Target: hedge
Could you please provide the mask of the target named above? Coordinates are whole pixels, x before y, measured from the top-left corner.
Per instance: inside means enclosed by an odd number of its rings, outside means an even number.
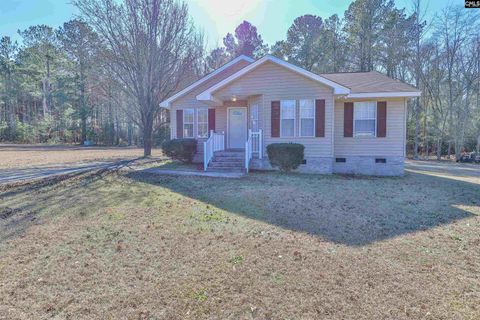
[[[194,139],[174,139],[163,143],[162,147],[165,154],[169,157],[173,159],[181,161],[187,163],[192,163],[195,154],[197,150],[197,141]]]
[[[279,167],[280,171],[288,172],[295,169],[299,167],[302,162],[304,158],[304,145],[296,143],[275,143],[267,146],[267,153],[269,158],[270,164],[274,167]]]

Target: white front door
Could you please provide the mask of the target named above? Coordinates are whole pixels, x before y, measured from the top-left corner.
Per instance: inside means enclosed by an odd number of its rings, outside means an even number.
[[[247,108],[228,108],[228,140],[229,148],[235,149],[238,148],[245,149],[245,144],[247,137]]]

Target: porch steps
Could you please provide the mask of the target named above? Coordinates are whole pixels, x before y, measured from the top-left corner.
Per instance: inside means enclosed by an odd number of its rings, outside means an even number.
[[[223,151],[219,151],[215,152],[213,158],[208,167],[207,172],[245,172],[244,163],[245,155],[244,151],[232,150],[225,150]]]

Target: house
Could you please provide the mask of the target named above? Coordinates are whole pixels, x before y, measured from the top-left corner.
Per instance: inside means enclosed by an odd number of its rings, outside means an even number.
[[[315,74],[273,56],[267,55],[257,60],[244,56],[240,56],[162,102],[161,107],[170,109],[171,133],[172,138],[194,138],[199,140],[197,160],[204,163],[205,170],[271,169],[266,152],[266,146],[272,143],[283,142],[302,143],[305,147],[305,159],[298,171],[322,173],[346,173],[376,175],[403,175],[404,169],[406,134],[407,98],[420,96],[421,92],[412,86],[390,78],[378,72]]]

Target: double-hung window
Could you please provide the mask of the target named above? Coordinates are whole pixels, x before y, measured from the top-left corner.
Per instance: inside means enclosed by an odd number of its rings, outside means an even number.
[[[204,108],[200,108],[202,109],[197,109],[197,125],[198,137],[201,138],[207,138],[208,136],[208,109]]]
[[[250,127],[252,131],[257,132],[259,129],[258,121],[259,115],[259,108],[258,104],[252,104],[250,108]]]
[[[300,116],[300,137],[315,137],[315,104],[314,100],[299,100]]]
[[[183,137],[186,138],[193,138],[194,136],[194,109],[184,109],[183,112]]]
[[[295,110],[296,100],[281,100],[280,105],[280,127],[281,137],[293,137],[295,132]]]
[[[354,132],[355,136],[369,136],[376,137],[376,102],[372,101],[366,102],[354,102]]]

